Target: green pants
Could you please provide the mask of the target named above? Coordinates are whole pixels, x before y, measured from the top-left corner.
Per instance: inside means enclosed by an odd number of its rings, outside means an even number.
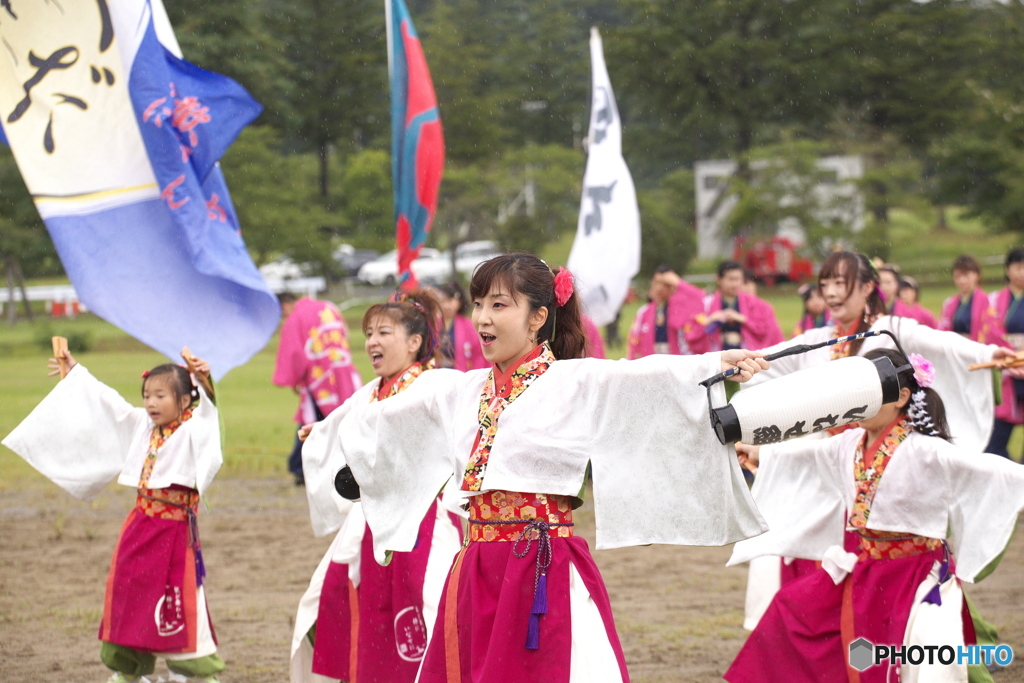
[[[143,652],[109,642],[103,642],[101,648],[101,660],[111,670],[135,677],[148,675],[154,673],[156,656],[151,653]],[[214,654],[187,660],[165,660],[168,669],[172,672],[191,677],[203,677],[217,675],[225,669],[224,661],[217,654]]]

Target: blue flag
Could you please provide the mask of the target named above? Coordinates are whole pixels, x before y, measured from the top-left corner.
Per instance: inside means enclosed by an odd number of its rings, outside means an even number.
[[[217,161],[245,126],[259,115],[262,107],[236,82],[183,61],[160,1],[95,0],[91,2],[19,4],[16,18],[0,14],[0,34],[7,48],[0,52],[0,62],[9,61],[0,71],[0,138],[6,138],[79,298],[90,310],[175,360],[184,345],[210,362],[215,378],[243,363],[262,348],[276,329],[280,307],[246,251],[230,196]]]

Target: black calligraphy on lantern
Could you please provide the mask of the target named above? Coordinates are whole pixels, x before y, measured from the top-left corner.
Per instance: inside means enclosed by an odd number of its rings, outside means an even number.
[[[812,433],[816,433],[828,429],[836,427],[839,419],[838,415],[827,414],[828,415],[815,419],[812,423]]]
[[[803,436],[808,433],[805,427],[806,421],[798,421],[783,434],[783,440]]]
[[[851,422],[859,421],[865,419],[868,405],[852,408],[846,412],[843,416],[844,421]]]
[[[781,429],[776,425],[766,425],[754,429],[753,434],[753,445],[761,445],[773,443],[781,440],[782,434]]]

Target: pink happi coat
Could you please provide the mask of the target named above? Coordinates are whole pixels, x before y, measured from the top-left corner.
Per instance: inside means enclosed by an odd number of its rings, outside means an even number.
[[[471,370],[489,367],[489,363],[484,357],[479,337],[471,320],[464,316],[456,315],[452,323],[454,327],[453,354],[453,365],[454,369],[465,372]]]
[[[910,306],[898,299],[893,306],[892,315],[910,318],[915,320],[922,324],[932,328],[937,328],[937,323],[934,314],[919,303]]]
[[[674,355],[689,355],[693,354],[688,341],[694,317],[703,311],[703,291],[682,279],[675,292],[669,299],[666,315],[667,319],[669,352]],[[628,343],[628,359],[636,359],[654,354],[655,321],[658,305],[652,302],[643,306],[638,310],[629,334]]]
[[[746,322],[741,325],[742,348],[754,350],[780,343],[785,339],[770,303],[741,291],[738,295],[739,303],[739,312],[746,317]],[[712,351],[720,351],[722,347],[720,325],[709,331],[707,327],[707,316],[722,309],[722,297],[720,292],[716,292],[705,299],[704,311],[695,317],[687,339],[694,353],[704,353]]]
[[[971,309],[971,328],[969,338],[980,343],[1005,345],[1003,338],[1002,324],[990,302],[987,294],[979,288],[972,294]],[[952,332],[955,313],[960,304],[960,295],[953,295],[945,300],[942,306],[938,329]]]
[[[603,339],[599,327],[587,316],[583,315],[581,318],[588,342],[588,352],[587,357],[602,359],[606,358]]]
[[[1013,380],[1004,370],[1002,386],[1002,403],[996,406],[995,413],[996,419],[1015,424],[1024,424],[1024,413],[1022,413],[1022,407],[1018,402]],[[990,303],[995,312],[997,321],[1004,321],[1013,298],[1011,288],[1007,287],[989,295]]]
[[[317,420],[314,404],[324,417],[340,405],[362,385],[361,377],[352,362],[347,326],[337,307],[332,303],[304,297],[296,302],[293,311],[285,321],[281,331],[280,342],[273,379],[274,385],[299,388],[300,404],[294,419],[298,424],[308,424]]]

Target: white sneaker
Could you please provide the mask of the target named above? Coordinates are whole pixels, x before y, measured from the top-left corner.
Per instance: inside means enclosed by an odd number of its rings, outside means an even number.
[[[107,681],[107,683],[152,683],[149,679],[144,676],[138,677],[129,676],[121,672],[115,672]]]

